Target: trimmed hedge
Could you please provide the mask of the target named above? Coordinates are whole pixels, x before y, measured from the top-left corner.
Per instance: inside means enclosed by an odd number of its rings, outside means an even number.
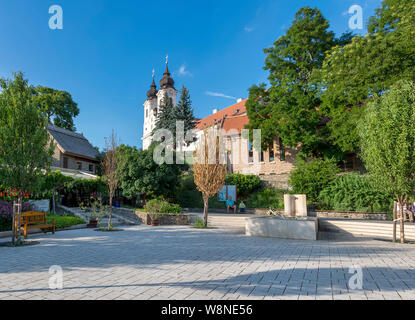
[[[387,212],[393,204],[394,197],[387,194],[377,189],[375,185],[371,180],[369,175],[361,175],[354,173],[350,173],[337,177],[322,190],[319,197],[320,205],[323,209],[342,211],[371,212]]]

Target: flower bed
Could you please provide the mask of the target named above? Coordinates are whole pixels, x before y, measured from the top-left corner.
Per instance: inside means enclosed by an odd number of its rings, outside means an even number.
[[[12,224],[13,207],[13,203],[10,202],[0,201],[0,231],[7,231],[11,230]],[[33,209],[32,205],[28,202],[23,202],[22,212],[25,212],[33,210]]]

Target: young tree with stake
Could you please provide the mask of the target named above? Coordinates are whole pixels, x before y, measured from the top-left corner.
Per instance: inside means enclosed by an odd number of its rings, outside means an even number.
[[[195,153],[193,170],[194,172],[194,181],[198,189],[202,194],[204,205],[204,222],[207,227],[208,221],[208,203],[209,199],[220,191],[225,183],[225,181],[227,170],[226,160],[220,152],[225,149],[220,147],[223,140],[216,130],[211,128],[210,130],[205,129],[203,135],[200,140]]]
[[[22,244],[20,232],[20,219],[22,212],[22,205],[24,194],[36,190],[41,180],[44,170],[47,171],[50,166],[54,147],[47,130],[48,119],[46,114],[40,109],[36,102],[34,87],[30,86],[24,77],[22,72],[14,74],[14,80],[0,79],[0,86],[1,90],[0,101],[0,181],[9,187],[17,190],[17,201],[18,207],[16,224],[15,221],[16,215],[13,213],[12,234],[12,243],[18,245]],[[15,237],[17,233],[17,242]]]
[[[415,83],[408,81],[400,81],[381,97],[376,97],[368,104],[365,116],[360,123],[359,130],[361,141],[362,158],[367,168],[373,176],[377,184],[380,188],[396,197],[399,207],[399,219],[395,218],[400,221],[400,237],[401,243],[405,243],[404,224],[404,215],[403,208],[409,196],[413,195],[415,190]]]
[[[106,149],[102,167],[103,167],[103,172],[104,178],[107,184],[109,193],[109,209],[108,230],[112,229],[111,221],[112,219],[112,209],[113,199],[115,192],[119,186],[121,181],[120,176],[120,156],[119,143],[116,135],[113,129],[111,136],[105,139]]]

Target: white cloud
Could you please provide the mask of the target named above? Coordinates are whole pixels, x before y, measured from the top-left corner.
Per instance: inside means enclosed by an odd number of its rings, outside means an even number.
[[[237,98],[232,96],[227,95],[222,93],[207,91],[206,90],[206,95],[210,96],[219,97],[230,99],[237,100]]]
[[[255,29],[252,27],[245,26],[244,28],[245,32],[249,32],[248,33],[253,31]]]
[[[193,77],[193,74],[189,71],[187,70],[187,66],[184,64],[182,64],[177,73],[178,73],[179,76],[186,76]]]

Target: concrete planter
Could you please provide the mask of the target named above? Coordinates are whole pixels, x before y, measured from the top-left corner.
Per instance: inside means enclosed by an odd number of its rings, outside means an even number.
[[[48,199],[44,199],[46,200],[29,200],[30,203],[34,206],[34,210],[36,211],[43,212],[49,212],[50,210],[50,200]]]
[[[246,235],[249,236],[268,237],[285,239],[308,240],[317,240],[318,230],[318,218],[296,218],[274,217],[255,217],[246,219]]]

